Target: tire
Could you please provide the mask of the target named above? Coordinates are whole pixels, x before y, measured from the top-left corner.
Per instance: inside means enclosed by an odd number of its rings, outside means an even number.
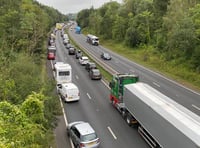
[[[131,125],[131,117],[130,116],[132,115],[128,114],[127,113],[126,120],[127,123],[130,127]]]
[[[122,110],[122,112],[121,113],[123,118],[125,119],[126,117],[126,111]]]

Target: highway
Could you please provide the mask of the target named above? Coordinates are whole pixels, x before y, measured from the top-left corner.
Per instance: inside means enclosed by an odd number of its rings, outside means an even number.
[[[74,31],[69,31],[69,34],[72,39],[81,47],[87,52],[91,54],[96,60],[101,62],[101,65],[105,65],[111,69],[111,71],[118,73],[130,73],[134,74],[139,75],[140,81],[147,83],[164,94],[180,104],[184,106],[190,110],[198,115],[200,115],[200,96],[199,92],[196,92],[179,84],[173,80],[170,80],[170,79],[163,76],[163,75],[153,71],[146,68],[115,53],[107,49],[100,45],[101,46],[95,46],[91,45],[86,42],[86,38],[87,37],[82,34],[77,34],[76,35]],[[103,51],[107,52],[112,56],[112,60],[110,61],[105,61],[100,58],[100,55]]]
[[[141,148],[147,148],[149,147],[143,139],[141,138],[136,129],[129,127],[121,116],[114,107],[113,108],[109,101],[109,91],[108,87],[105,82],[101,81],[91,80],[88,75],[88,73],[85,69],[85,67],[80,65],[74,55],[68,55],[68,50],[63,46],[62,40],[60,36],[60,32],[57,32],[56,47],[57,45],[56,61],[60,61],[69,63],[72,67],[72,80],[78,87],[80,91],[80,102],[63,103],[63,108],[67,118],[68,123],[75,121],[86,121],[90,123],[96,131],[101,141],[100,148],[126,148],[130,147]],[[69,141],[66,135],[64,135],[67,127],[63,127],[63,131],[59,130],[64,136],[62,137],[57,136],[57,146],[60,148],[68,147]],[[82,40],[83,44],[86,42]]]

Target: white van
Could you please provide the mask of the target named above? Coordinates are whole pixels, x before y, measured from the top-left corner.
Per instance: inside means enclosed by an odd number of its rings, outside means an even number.
[[[68,34],[64,34],[63,37],[63,41],[65,39],[69,39]]]
[[[57,87],[58,94],[61,96],[62,100],[64,100],[64,102],[78,101],[80,99],[80,95],[78,87],[73,83],[64,83],[62,84],[58,84]]]
[[[71,82],[72,80],[72,69],[70,64],[61,62],[56,62],[54,65],[55,75],[55,79],[57,83],[58,84]]]

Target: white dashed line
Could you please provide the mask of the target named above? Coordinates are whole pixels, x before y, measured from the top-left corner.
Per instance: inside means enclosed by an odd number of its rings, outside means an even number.
[[[198,110],[200,111],[200,108],[193,104],[192,103],[192,107],[193,107]]]
[[[78,79],[80,78],[76,75],[75,74],[76,79]]]
[[[91,96],[87,93],[88,98],[91,99]]]
[[[115,140],[117,139],[117,138],[109,126],[107,127],[109,131],[112,135]]]
[[[129,71],[133,73],[135,73],[135,71],[131,69]]]
[[[160,85],[154,82],[152,83],[158,87],[160,87]]]

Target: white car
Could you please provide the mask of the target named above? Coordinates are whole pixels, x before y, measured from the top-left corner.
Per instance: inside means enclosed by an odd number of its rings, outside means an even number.
[[[89,58],[87,56],[83,56],[79,58],[79,62],[81,65],[85,65],[89,62]]]

